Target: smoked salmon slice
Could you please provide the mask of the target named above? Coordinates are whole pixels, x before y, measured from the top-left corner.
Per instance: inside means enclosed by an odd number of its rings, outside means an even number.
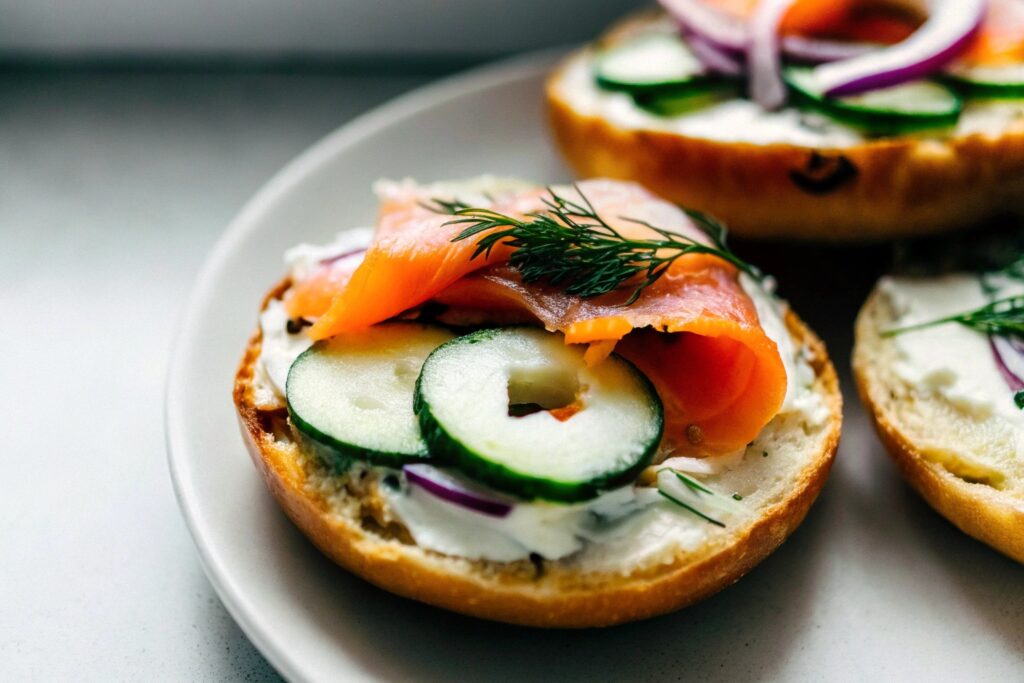
[[[320,267],[300,282],[294,283],[288,291],[288,304],[289,312],[293,318],[316,317],[328,309],[335,295],[346,287],[354,272],[362,260],[364,250],[360,249],[321,262]]]
[[[478,238],[452,242],[462,227],[444,224],[452,219],[424,207],[425,196],[414,193],[384,202],[376,236],[362,263],[325,306],[326,296],[313,297],[304,292],[305,283],[297,283],[286,303],[291,315],[317,319],[308,332],[316,340],[374,325],[432,300],[479,322],[533,321],[564,334],[567,343],[590,344],[587,360],[595,363],[614,349],[635,363],[654,382],[666,408],[666,446],[673,452],[697,455],[727,454],[745,447],[779,411],[786,391],[787,376],[776,344],[762,330],[754,304],[741,285],[736,267],[713,255],[697,254],[679,257],[666,273],[627,305],[631,290],[618,290],[588,299],[566,294],[563,289],[542,283],[523,283],[518,271],[507,263],[510,247],[496,248],[488,258],[471,259]],[[705,242],[707,238],[682,211],[635,184],[608,180],[592,180],[579,183],[578,190],[593,206],[597,214],[631,237],[647,237],[654,234],[638,220]],[[491,209],[517,217],[543,210],[548,190],[538,189],[493,199]],[[325,276],[315,287],[331,286]],[[560,196],[569,196],[576,190],[559,191]]]
[[[374,241],[366,253],[361,264],[341,288],[331,290],[328,297],[317,296],[300,285],[296,294],[287,298],[286,305],[291,316],[318,319],[309,332],[315,340],[345,332],[359,330],[392,317],[425,301],[463,276],[488,264],[507,260],[509,250],[501,245],[488,256],[471,260],[475,247],[475,240],[452,241],[462,228],[445,224],[452,218],[429,209],[424,203],[432,199],[410,191],[383,202]],[[543,191],[539,189],[530,193],[514,195],[495,201],[492,208],[510,215],[520,215],[543,206],[540,200]],[[317,290],[321,285],[315,284],[310,287]]]
[[[782,31],[788,33],[803,33],[810,34],[830,29],[845,19],[849,13],[857,4],[858,0],[797,0],[787,11],[782,24]],[[751,16],[760,0],[702,0],[708,5],[727,13],[742,17]]]
[[[430,208],[431,198],[412,189],[391,195],[383,202],[373,243],[367,251],[362,264],[343,288],[338,289],[327,309],[322,308],[323,298],[307,293],[301,285],[298,290],[303,296],[289,296],[286,304],[292,317],[319,318],[309,332],[315,340],[364,328],[392,317],[426,301],[464,276],[487,265],[506,261],[511,250],[499,244],[487,257],[471,258],[476,249],[476,239],[453,242],[464,226],[448,225],[453,216],[441,214]],[[586,181],[580,184],[587,198],[592,200],[601,213],[625,235],[639,237],[655,236],[651,230],[631,221],[620,220],[622,216],[645,221],[666,229],[689,234],[696,239],[705,238],[678,209],[655,198],[637,185],[609,181]],[[489,209],[517,218],[546,209],[543,199],[550,195],[544,187],[494,197]]]
[[[666,433],[665,444],[671,451],[689,455],[710,455],[733,452],[751,442],[779,409],[785,394],[787,378],[776,344],[764,334],[752,302],[737,280],[735,270],[715,258],[678,262],[664,277],[646,289],[632,305],[622,306],[629,292],[616,292],[586,300],[570,297],[550,287],[523,284],[516,270],[506,265],[494,266],[465,278],[436,296],[435,301],[451,307],[457,312],[453,320],[486,318],[487,312],[499,313],[504,321],[517,320],[510,314],[520,311],[519,320],[536,319],[549,330],[563,332],[568,343],[590,343],[595,361],[614,350],[636,364],[654,383],[665,405]]]
[[[861,0],[799,0],[790,7],[783,19],[780,31],[787,35],[801,35],[844,40],[890,43],[902,41],[911,34],[920,23],[921,17],[912,16],[905,7],[887,6],[878,2],[868,3]],[[751,16],[760,0],[702,0],[708,5],[735,16],[746,18]]]

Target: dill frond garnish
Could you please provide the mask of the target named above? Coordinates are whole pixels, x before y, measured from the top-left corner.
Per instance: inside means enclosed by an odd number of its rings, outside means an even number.
[[[685,509],[695,515],[716,526],[724,528],[726,525],[720,521],[713,518],[684,502],[660,489],[657,490],[659,494],[673,503]]]
[[[909,326],[884,331],[881,336],[890,337],[909,332],[949,323],[957,323],[979,332],[990,335],[1024,335],[1024,296],[1012,296],[997,300],[973,310]]]
[[[434,211],[455,216],[444,225],[465,226],[452,241],[478,238],[472,259],[489,255],[498,244],[513,248],[508,263],[518,270],[526,283],[544,281],[572,295],[588,298],[608,293],[634,282],[633,291],[623,305],[633,304],[644,289],[658,280],[678,258],[688,254],[708,254],[718,257],[757,279],[761,279],[761,272],[735,255],[726,245],[726,228],[711,217],[692,211],[686,212],[712,243],[707,244],[640,220],[620,216],[621,220],[647,227],[659,237],[650,239],[627,238],[598,214],[591,203],[577,187],[579,203],[548,189],[550,197],[542,199],[546,210],[531,213],[520,219],[489,209],[474,207],[458,201],[435,200],[426,206]]]
[[[665,491],[659,487],[657,492],[665,498],[711,524],[724,528],[726,525],[722,522],[716,519]],[[658,470],[659,474],[665,471],[672,473],[683,485],[698,496],[702,494],[712,496],[718,495],[695,480],[674,469],[666,467]]]

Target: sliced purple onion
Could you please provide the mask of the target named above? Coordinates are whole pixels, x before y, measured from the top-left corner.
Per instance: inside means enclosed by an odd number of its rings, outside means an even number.
[[[761,0],[755,8],[750,25],[750,41],[748,50],[749,84],[751,98],[767,110],[777,109],[786,103],[788,92],[782,77],[779,29],[784,15],[795,0]]]
[[[416,463],[403,466],[403,471],[408,481],[429,493],[445,501],[485,515],[501,518],[505,517],[513,510],[513,503],[500,499],[495,495],[470,482],[465,481],[455,475],[426,464]]]
[[[1024,391],[1024,341],[1017,337],[1007,337],[999,335],[992,335],[989,339],[997,367],[1012,392]]]
[[[742,58],[735,53],[723,50],[697,34],[691,34],[686,40],[693,53],[705,68],[710,72],[728,76],[739,76],[744,72],[745,68]]]
[[[819,39],[797,35],[790,35],[782,38],[782,51],[789,57],[795,60],[807,63],[818,64],[851,59],[885,48],[883,44],[866,42],[840,41]]]
[[[822,93],[831,96],[849,95],[891,86],[925,77],[939,70],[958,55],[964,48],[980,26],[987,10],[987,0],[926,0],[929,17],[921,27],[907,39],[897,44],[856,57],[818,66],[813,73],[815,82]]]
[[[731,57],[738,63],[742,64],[750,42],[750,27],[745,19],[721,11],[707,5],[701,0],[659,0],[661,5],[676,22],[690,43],[696,38],[710,48]],[[800,61],[811,63],[822,63],[854,58],[880,48],[878,44],[823,39],[794,35],[782,37],[782,51],[788,56]]]
[[[708,43],[722,51],[743,52],[746,48],[749,41],[749,31],[743,19],[709,6],[701,0],[658,0],[666,11],[684,30],[700,36]]]
[[[1024,355],[1024,338],[1015,335],[1003,338],[1008,341],[1011,347],[1019,354]]]

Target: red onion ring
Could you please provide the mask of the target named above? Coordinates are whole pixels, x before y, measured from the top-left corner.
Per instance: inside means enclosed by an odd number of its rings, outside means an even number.
[[[990,344],[997,367],[1012,392],[1024,391],[1024,341],[1016,337],[1007,337],[999,335],[994,335],[989,337]]]
[[[707,5],[701,0],[658,0],[666,11],[684,30],[700,36],[708,43],[722,51],[743,52],[749,41],[749,31],[743,19],[720,11]]]
[[[742,59],[734,53],[722,49],[697,34],[691,34],[687,39],[687,43],[694,54],[707,71],[728,76],[741,76],[745,69]]]
[[[925,77],[939,70],[961,52],[981,25],[987,11],[987,0],[926,0],[930,16],[915,33],[900,43],[853,58],[818,66],[814,71],[814,79],[822,93],[831,96],[849,95],[891,86]]]
[[[499,499],[468,482],[465,482],[451,474],[427,464],[417,463],[406,465],[402,468],[408,482],[445,501],[485,515],[501,518],[506,517],[513,509],[512,503]]]
[[[1022,356],[1024,356],[1024,339],[1018,336],[1014,335],[1005,338],[1013,349],[1015,351]],[[1023,377],[1024,373],[1021,373]]]
[[[750,41],[748,50],[749,84],[751,98],[767,110],[776,109],[785,104],[788,95],[788,91],[781,75],[781,60],[779,30],[784,15],[795,0],[761,0],[755,9],[750,26]]]
[[[745,20],[710,7],[701,0],[659,0],[660,4],[678,24],[692,46],[695,38],[700,39],[709,48],[733,58],[741,64],[750,42],[750,28]],[[813,38],[797,35],[791,35],[782,37],[782,51],[788,56],[804,62],[820,63],[855,58],[879,47],[873,44]],[[711,64],[706,64],[710,69],[715,70]]]
[[[987,10],[988,0],[923,0],[930,16],[923,25],[907,39],[893,46],[879,47],[859,43],[819,40],[798,36],[788,36],[782,39],[781,51],[792,58],[819,64],[813,76],[822,93],[831,96],[849,95],[891,86],[925,77],[940,70],[960,54],[981,25]],[[780,76],[778,26],[790,2],[783,0],[761,0],[750,22],[708,6],[701,0],[658,0],[663,7],[685,31],[699,37],[710,47],[723,54],[747,52],[753,98],[769,109],[785,102],[785,89]],[[717,71],[720,60],[706,49],[710,56],[701,59],[708,68]]]
[[[863,42],[845,42],[830,40],[823,40],[796,35],[790,35],[782,38],[782,50],[785,55],[799,61],[816,64],[856,58],[876,50],[883,49],[885,45]]]

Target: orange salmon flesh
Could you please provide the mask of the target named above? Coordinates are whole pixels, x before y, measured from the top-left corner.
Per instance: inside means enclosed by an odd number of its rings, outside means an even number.
[[[294,285],[285,303],[291,315],[317,321],[308,331],[315,340],[372,326],[432,301],[454,312],[472,313],[475,320],[529,321],[565,335],[566,343],[588,344],[587,362],[598,363],[615,349],[650,377],[665,405],[666,431],[664,447],[676,453],[706,456],[736,452],[751,442],[780,409],[788,381],[777,346],[762,330],[754,304],[739,282],[737,268],[713,255],[688,255],[676,260],[666,274],[627,306],[629,288],[584,300],[542,283],[525,283],[507,261],[512,248],[501,244],[488,256],[471,259],[478,237],[452,242],[462,227],[445,225],[452,217],[438,214],[422,206],[427,198],[411,193],[384,201],[375,237],[362,262],[350,276],[318,272]],[[589,180],[577,185],[601,216],[630,236],[645,237],[651,230],[624,218],[636,219],[700,240],[707,240],[682,211],[634,184],[607,180]],[[495,197],[490,209],[516,216],[543,210],[544,189]]]

